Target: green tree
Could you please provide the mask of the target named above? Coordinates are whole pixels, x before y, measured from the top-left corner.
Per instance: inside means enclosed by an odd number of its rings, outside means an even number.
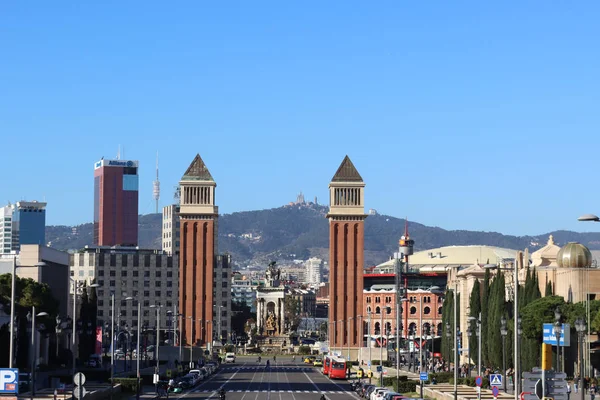
[[[481,309],[486,311],[482,313],[482,324],[481,329],[482,339],[482,343],[486,343],[488,335],[488,315],[490,291],[490,270],[486,268],[484,277],[483,286],[481,290],[482,294],[481,303]],[[488,348],[486,345],[482,345],[482,364],[485,365],[489,364]]]
[[[284,301],[285,306],[284,311],[286,321],[289,323],[291,331],[296,331],[301,321],[301,304],[299,300],[294,298],[290,296],[286,296]]]
[[[31,310],[32,305],[36,307],[36,312],[46,312],[50,315],[46,317],[38,317],[37,321],[47,327],[44,333],[48,333],[55,325],[54,320],[58,312],[59,304],[58,300],[53,296],[49,285],[37,282],[29,278],[20,278],[17,276],[15,280],[15,315],[17,319],[16,356],[16,367],[28,370],[30,365],[29,356],[29,343],[30,337],[27,331],[30,325],[27,320],[27,315]],[[0,302],[5,313],[10,314],[11,287],[12,274],[2,274],[0,277]],[[0,330],[0,344],[9,344],[9,336],[10,330],[7,328]],[[8,365],[8,351],[2,351],[0,354],[0,365]]]
[[[551,281],[547,281],[545,289],[545,293],[544,296],[552,296],[553,294],[553,290],[552,283]]]
[[[449,290],[446,293],[442,307],[442,326],[443,330],[442,339],[442,344],[441,349],[442,355],[445,360],[452,360],[452,339],[448,339],[446,334],[448,326],[452,327],[452,321],[451,317],[453,314],[453,298],[454,292]],[[452,328],[450,328],[450,333],[452,333]]]
[[[232,313],[231,322],[233,331],[239,336],[244,336],[245,332],[246,322],[250,319],[256,319],[256,313],[251,313],[251,307],[244,303],[246,302],[233,300],[231,305],[232,309]]]
[[[470,311],[468,316],[475,318],[475,319],[479,318],[481,311],[481,286],[479,280],[476,279],[473,286],[470,297],[469,306]],[[471,322],[469,327],[472,333],[471,337],[469,339],[469,352],[471,360],[476,363],[477,362],[478,348],[478,340],[476,334],[476,324]]]
[[[492,367],[502,367],[502,353],[496,350],[501,349],[502,343],[502,338],[500,332],[500,321],[503,315],[505,315],[505,285],[504,274],[498,273],[493,280],[490,289],[490,300],[488,306],[488,325],[486,341],[488,356],[488,365]]]

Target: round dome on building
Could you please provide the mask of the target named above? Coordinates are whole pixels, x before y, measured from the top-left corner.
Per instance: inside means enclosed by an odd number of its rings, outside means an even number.
[[[571,268],[586,268],[591,266],[592,262],[592,256],[590,250],[585,246],[576,242],[570,242],[560,249],[557,255],[556,260],[558,267]]]

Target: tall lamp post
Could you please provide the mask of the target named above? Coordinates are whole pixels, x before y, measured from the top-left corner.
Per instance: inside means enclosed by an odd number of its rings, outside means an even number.
[[[351,321],[355,318],[353,317],[349,317],[348,320],[347,335],[348,353],[347,360],[350,361],[350,337]]]
[[[159,356],[160,334],[160,310],[163,306],[159,304],[158,305],[154,304],[156,305],[150,305],[150,308],[155,308],[156,310],[156,345],[155,343],[156,349],[156,365],[155,370],[156,368],[156,374],[160,374],[159,360]]]
[[[14,327],[15,317],[14,312],[15,308],[16,276],[16,272],[17,268],[36,267],[43,267],[47,265],[43,262],[36,263],[32,266],[25,266],[17,264],[17,257],[14,255],[13,260],[11,282],[11,292],[10,315],[10,330],[9,359],[9,368],[13,368],[14,352],[14,341],[15,325]]]
[[[556,347],[556,372],[560,372],[561,367],[560,357],[561,335],[562,331],[561,320],[561,313],[559,308],[557,307],[554,312],[555,317],[554,330],[555,337],[557,342]]]
[[[507,326],[507,321],[504,315],[503,315],[500,320],[501,326],[500,332],[502,337],[502,352],[503,378],[503,387],[505,394],[507,391],[506,367],[505,354],[505,345],[506,337],[508,333]]]
[[[583,381],[584,373],[584,351],[583,347],[584,343],[584,337],[586,333],[586,324],[584,319],[578,318],[575,322],[575,327],[578,335],[579,349],[579,373],[580,391],[579,389],[580,396],[580,400],[585,400],[585,393]]]
[[[194,332],[193,332],[195,320],[190,316],[186,317],[189,319],[191,324],[190,327],[190,357],[189,366],[191,370],[193,367],[193,336]]]
[[[35,393],[35,379],[36,357],[37,353],[36,344],[36,334],[37,328],[35,320],[37,316],[38,317],[48,316],[49,314],[45,312],[41,312],[36,314],[35,306],[32,306],[32,309],[30,313],[28,313],[27,318],[31,323],[31,386],[31,399],[33,400]]]
[[[471,321],[475,322],[476,326],[476,334],[478,342],[478,361],[477,368],[478,368],[477,372],[478,376],[481,376],[481,341],[482,337],[481,332],[481,311],[478,316],[479,317],[469,317],[468,320]],[[478,390],[478,399],[481,399],[481,391],[479,387]],[[470,336],[468,331],[467,333],[469,337]]]

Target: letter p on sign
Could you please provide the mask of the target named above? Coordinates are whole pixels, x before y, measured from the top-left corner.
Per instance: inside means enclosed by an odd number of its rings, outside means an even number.
[[[0,369],[0,393],[18,393],[18,369]]]

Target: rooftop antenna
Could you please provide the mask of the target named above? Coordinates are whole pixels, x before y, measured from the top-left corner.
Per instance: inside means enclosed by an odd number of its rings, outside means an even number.
[[[159,211],[160,188],[159,175],[159,166],[158,153],[157,151],[156,162],[156,179],[153,183],[153,198],[156,202],[156,206],[155,213],[158,213]]]
[[[116,158],[118,161],[120,158],[121,151],[121,147],[119,144],[118,146],[118,150]]]

